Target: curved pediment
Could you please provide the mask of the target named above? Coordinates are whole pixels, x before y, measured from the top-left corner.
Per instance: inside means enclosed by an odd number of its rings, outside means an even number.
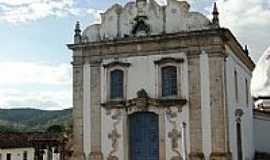
[[[92,42],[95,41],[108,40],[112,40],[119,39],[127,37],[136,37],[141,36],[156,35],[166,33],[175,33],[179,32],[209,29],[212,27],[211,21],[205,16],[200,13],[196,12],[190,12],[190,5],[185,1],[167,0],[167,5],[163,6],[158,4],[155,0],[137,0],[137,2],[129,2],[124,6],[117,4],[114,5],[103,13],[101,15],[101,24],[95,24],[88,27],[84,30],[83,35],[83,40]]]

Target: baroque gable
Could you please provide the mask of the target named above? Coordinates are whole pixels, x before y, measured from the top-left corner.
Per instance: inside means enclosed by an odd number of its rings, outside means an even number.
[[[132,37],[152,35],[157,35],[165,33],[175,33],[179,32],[209,29],[214,27],[211,21],[205,16],[200,13],[190,11],[190,5],[185,1],[171,0],[167,0],[167,5],[163,6],[158,4],[155,0],[138,0],[135,2],[129,2],[124,6],[117,4],[114,5],[103,13],[101,13],[101,23],[92,25],[86,28],[83,32],[83,37],[84,41],[88,42],[119,39],[123,38]]]

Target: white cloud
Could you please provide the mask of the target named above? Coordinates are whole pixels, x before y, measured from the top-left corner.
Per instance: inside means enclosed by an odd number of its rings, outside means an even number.
[[[0,82],[0,86],[2,85],[17,84],[47,84],[52,85],[71,84],[71,66],[67,64],[63,64],[54,66],[46,64],[33,63],[19,62],[4,62],[0,63],[0,71],[1,75]]]
[[[43,109],[50,110],[56,110],[73,107],[72,106],[72,96],[71,87],[66,87],[65,89],[57,91],[47,91],[39,90],[41,91],[36,90],[28,91],[23,91],[25,90],[18,88],[19,89],[12,88],[14,89],[2,89],[0,92],[0,107],[7,108],[16,108],[27,107]]]
[[[270,57],[270,47],[265,53],[264,50],[270,46],[270,2],[267,0],[217,0],[218,8],[219,8],[221,25],[226,27],[230,29],[236,36],[239,41],[243,44],[248,44],[251,52],[251,56],[253,60],[258,61],[255,69],[253,73],[251,84],[251,93],[253,97],[262,96],[269,96],[270,92],[270,59],[265,57]]]
[[[252,96],[256,97],[261,96],[269,96],[270,92],[270,46],[265,52],[258,62],[256,67],[253,73],[253,77],[251,83],[251,90]],[[261,83],[258,83],[259,82]]]
[[[39,0],[0,0],[0,3],[12,5],[19,5],[32,3],[39,2]]]
[[[99,13],[103,12],[102,11],[102,10],[95,9],[84,6],[79,7],[75,2],[77,1],[75,0],[0,0],[0,20],[5,21],[11,23],[23,23],[33,21],[44,18],[50,16],[55,16],[60,17],[69,15],[73,15],[77,16],[84,15],[91,16],[95,19],[96,23],[100,21],[100,17]]]
[[[49,16],[63,16],[69,14],[76,14],[78,13],[78,9],[74,7],[74,0],[0,0],[0,20],[5,20],[5,21],[14,23],[19,22],[25,22],[35,20]]]
[[[18,62],[6,62],[4,63],[0,63],[0,74],[1,72],[0,85],[1,88],[0,93],[0,107],[8,108],[21,107],[33,107],[43,109],[59,109],[68,108],[72,106],[72,83],[71,66],[67,64],[54,65],[34,63]]]
[[[86,13],[94,18],[93,24],[100,24],[101,22],[101,17],[100,13],[103,13],[105,11],[101,10],[90,8],[91,9],[87,9],[86,12]]]
[[[268,0],[217,0],[218,8],[219,8],[221,25],[230,28],[242,44],[248,44],[251,50],[251,55],[254,60],[257,61],[263,52],[270,44],[270,20],[269,22],[270,16],[270,5]]]

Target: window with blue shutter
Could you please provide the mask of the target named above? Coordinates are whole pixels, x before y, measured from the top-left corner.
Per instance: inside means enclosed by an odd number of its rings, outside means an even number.
[[[162,95],[163,97],[172,96],[176,96],[177,94],[177,68],[173,66],[166,66],[168,67],[163,67],[161,71],[162,73]]]
[[[110,97],[111,99],[122,98],[123,98],[123,91],[124,87],[123,89],[124,79],[124,74],[122,70],[115,70],[111,72],[111,80],[110,89],[111,87]]]

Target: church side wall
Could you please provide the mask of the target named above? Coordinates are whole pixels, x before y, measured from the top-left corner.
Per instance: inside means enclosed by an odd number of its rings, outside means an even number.
[[[254,154],[253,137],[253,130],[252,132],[253,124],[252,105],[252,101],[249,90],[249,86],[251,77],[251,72],[239,59],[235,57],[232,51],[226,46],[226,52],[228,53],[228,57],[226,59],[226,76],[227,96],[228,112],[229,134],[229,142],[230,150],[232,153],[232,158],[237,160],[237,153],[236,122],[237,118],[234,112],[238,109],[240,109],[244,112],[241,118],[242,140],[243,158],[247,160],[251,160]],[[238,101],[236,95],[236,90],[234,86],[238,86]],[[237,74],[237,85],[235,83],[235,70]],[[246,93],[248,93],[248,100],[246,97]],[[246,80],[248,86],[246,89]]]

